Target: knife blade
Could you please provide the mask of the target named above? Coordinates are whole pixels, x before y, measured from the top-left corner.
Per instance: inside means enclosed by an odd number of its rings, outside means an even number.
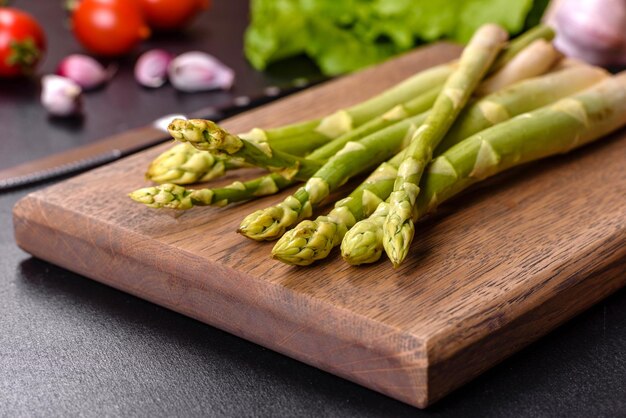
[[[176,116],[209,119],[217,121],[245,110],[288,95],[323,81],[323,79],[313,80],[300,78],[292,81],[288,87],[270,86],[264,89],[263,93],[255,97],[243,96],[236,97],[226,105],[219,107],[213,106],[204,108],[186,115],[171,115],[157,119],[152,124],[110,136],[104,139],[59,153],[21,164],[8,169],[0,170],[0,192],[22,187],[53,179],[59,177],[80,172],[103,165],[166,141],[170,139],[163,127],[162,120]]]

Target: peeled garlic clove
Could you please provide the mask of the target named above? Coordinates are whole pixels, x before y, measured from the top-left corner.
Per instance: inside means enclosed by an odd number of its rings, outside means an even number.
[[[106,68],[97,61],[89,56],[78,54],[74,54],[68,56],[61,61],[57,70],[57,74],[63,77],[69,78],[86,90],[95,88],[105,83],[114,75],[116,68],[113,66]]]
[[[70,79],[56,75],[47,75],[42,78],[42,85],[41,102],[50,114],[56,116],[72,116],[80,113],[82,108],[82,103],[81,96],[82,90],[80,86]]]
[[[174,56],[165,50],[155,49],[146,52],[140,56],[135,65],[134,72],[135,78],[142,86],[154,88],[160,87],[167,81],[167,69]]]
[[[169,80],[176,89],[187,92],[192,92],[216,89],[229,89],[232,85],[234,81],[234,71],[222,63],[212,56],[203,52],[194,51],[182,54],[175,58],[170,64],[168,68]]]

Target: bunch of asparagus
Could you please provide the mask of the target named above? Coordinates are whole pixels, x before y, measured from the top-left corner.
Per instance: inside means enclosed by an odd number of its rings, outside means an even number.
[[[273,257],[288,264],[307,265],[326,257],[340,244],[343,259],[353,265],[376,262],[384,251],[395,266],[400,265],[409,253],[416,221],[445,201],[477,182],[512,167],[582,146],[626,124],[626,74],[611,76],[601,69],[563,60],[549,42],[554,35],[551,29],[540,26],[507,43],[507,32],[495,25],[485,25],[475,33],[459,60],[421,72],[367,101],[322,118],[274,129],[254,129],[246,134],[234,135],[213,122],[205,120],[174,120],[168,128],[172,137],[181,142],[154,160],[148,169],[147,177],[161,185],[140,189],[130,194],[131,199],[154,208],[188,209],[197,206],[220,206],[276,193],[299,182],[305,182],[280,203],[252,213],[243,219],[238,232],[254,240],[278,240],[272,251]],[[268,170],[267,174],[255,179],[219,188],[187,189],[184,185],[216,178],[226,171],[255,165]],[[336,190],[351,179],[369,172],[369,176],[347,196],[337,202],[328,214],[309,220],[317,208]]]

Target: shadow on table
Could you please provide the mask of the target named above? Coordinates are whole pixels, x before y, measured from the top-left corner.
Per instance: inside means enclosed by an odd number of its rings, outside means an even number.
[[[585,411],[598,412],[597,405],[603,405],[607,411],[625,412],[620,395],[626,391],[626,363],[614,360],[626,350],[626,291],[622,290],[429,408],[422,411],[271,351],[202,323],[34,258],[28,258],[19,265],[20,285],[33,298],[40,298],[42,304],[75,304],[79,315],[87,322],[109,322],[126,329],[139,325],[164,347],[173,346],[199,354],[215,364],[200,364],[214,370],[227,366],[235,383],[264,376],[263,383],[267,403],[284,395],[310,412],[323,407],[322,412],[345,411],[361,416],[413,416],[417,415],[466,416],[478,413],[482,416],[566,414],[574,410],[579,417]],[[257,391],[246,384],[241,391]],[[162,376],[157,369],[155,376]],[[158,369],[158,363],[150,366]]]

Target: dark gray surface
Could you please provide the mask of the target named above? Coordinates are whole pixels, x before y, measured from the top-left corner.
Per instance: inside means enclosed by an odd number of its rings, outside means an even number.
[[[29,189],[0,195],[0,416],[242,416],[481,416],[626,416],[626,291],[621,291],[425,411],[421,411],[198,322],[117,291],[34,258],[18,249],[13,240],[11,208]],[[0,168],[109,135],[131,125],[141,125],[161,113],[184,108],[190,111],[215,99],[211,94],[184,96],[167,89],[150,92],[136,88],[126,66],[115,83],[90,98],[94,110],[80,128],[49,123],[28,87],[12,87],[11,99],[0,84],[0,122],[4,128],[0,144]],[[232,25],[235,32],[245,26],[245,8],[238,2],[216,0],[216,15],[205,17],[209,39]],[[246,67],[239,50],[223,47],[223,53],[238,51],[228,59],[245,81],[239,89],[251,91],[273,81],[272,77],[258,75]],[[51,54],[61,54],[77,48],[69,36],[58,27],[58,19],[45,22],[64,40],[55,45]],[[49,7],[60,2],[49,0],[17,0],[16,5]],[[131,107],[132,119],[125,106],[139,100],[140,107]],[[119,97],[125,93],[135,97],[127,103]],[[192,35],[186,42],[199,42],[203,39]],[[124,106],[108,106],[109,99]],[[240,36],[226,37],[236,44]],[[179,41],[165,39],[154,43]],[[50,61],[44,68],[55,68]]]

